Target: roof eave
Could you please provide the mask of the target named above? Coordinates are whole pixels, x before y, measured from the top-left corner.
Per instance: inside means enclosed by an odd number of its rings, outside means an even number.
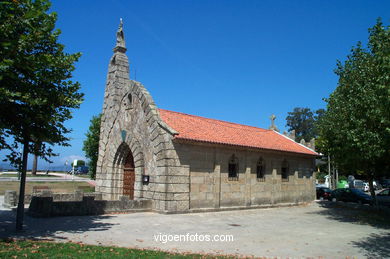
[[[228,143],[218,142],[212,141],[202,140],[187,138],[179,137],[179,135],[176,135],[173,140],[186,142],[188,143],[192,142],[210,144],[216,144],[224,146],[236,147],[247,148],[258,150],[269,151],[277,152],[281,152],[293,154],[297,154],[306,156],[315,157],[319,157],[318,153],[314,152],[315,154],[306,153],[283,150],[279,149],[263,148],[252,146],[243,145]]]

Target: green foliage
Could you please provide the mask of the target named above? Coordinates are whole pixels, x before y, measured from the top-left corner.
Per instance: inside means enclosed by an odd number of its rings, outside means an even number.
[[[101,114],[92,117],[88,131],[86,134],[86,138],[84,142],[83,143],[83,150],[85,153],[86,157],[90,159],[89,166],[89,172],[91,179],[95,179],[97,162],[98,158],[99,143],[100,131],[101,118]]]
[[[296,107],[292,112],[288,112],[288,116],[286,118],[287,126],[289,131],[295,130],[296,138],[297,143],[302,139],[309,141],[317,136],[317,126],[316,124],[318,120],[324,113],[325,109],[320,109],[314,112],[309,108]]]
[[[71,81],[72,73],[75,68],[73,64],[79,59],[80,53],[70,54],[64,53],[64,46],[57,42],[61,31],[54,28],[58,16],[54,13],[47,13],[51,3],[47,0],[25,0],[13,1],[0,1],[0,129],[0,148],[9,149],[11,154],[7,156],[11,163],[21,168],[21,160],[19,152],[20,144],[28,145],[28,153],[35,153],[47,160],[54,155],[50,146],[56,143],[66,147],[68,139],[65,135],[71,131],[65,127],[64,122],[71,118],[72,109],[78,108],[83,99],[83,94],[79,93],[80,83]],[[34,151],[32,142],[43,142],[38,151]],[[8,137],[13,138],[13,143],[8,144],[4,141]]]
[[[339,77],[338,86],[327,100],[327,110],[320,120],[320,146],[321,152],[331,154],[339,169],[351,172],[357,172],[371,179],[389,173],[390,153],[390,33],[389,26],[384,26],[379,19],[375,26],[369,30],[368,49],[363,48],[360,42],[351,51],[344,63],[338,61],[335,72]]]
[[[329,174],[326,173],[321,171],[322,172],[317,172],[316,175],[316,179],[320,181],[320,182],[324,182],[325,180],[325,178],[324,177]]]

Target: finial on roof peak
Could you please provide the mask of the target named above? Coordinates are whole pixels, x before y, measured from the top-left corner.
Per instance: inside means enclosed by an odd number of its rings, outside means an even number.
[[[270,125],[269,129],[272,130],[279,132],[279,129],[276,127],[275,122],[276,117],[273,113],[270,117],[271,123],[271,127]]]
[[[123,21],[121,17],[120,20],[119,27],[116,34],[116,44],[114,50],[114,52],[126,52],[127,48],[126,50],[124,35],[123,28]]]

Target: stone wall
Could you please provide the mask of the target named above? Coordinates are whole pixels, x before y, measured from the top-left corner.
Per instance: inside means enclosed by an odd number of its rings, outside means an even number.
[[[261,151],[230,148],[225,146],[214,147],[207,145],[187,144],[182,142],[175,145],[181,164],[189,166],[190,180],[189,186],[190,192],[189,199],[190,205],[190,209],[209,208],[240,207],[248,207],[291,203],[296,204],[298,203],[309,202],[315,199],[315,185],[312,175],[314,164],[314,158],[301,155],[278,152]],[[238,158],[238,179],[229,179],[228,174],[228,162],[233,153]],[[265,165],[265,175],[264,179],[257,179],[256,170],[256,166],[260,157],[262,157]],[[289,167],[289,174],[288,179],[282,181],[281,171],[281,167],[284,160],[288,161]]]
[[[45,190],[43,191],[38,193],[30,194],[26,194],[24,199],[24,203],[25,205],[30,204],[31,201],[33,196],[40,197],[52,197],[54,202],[55,201],[82,201],[84,196],[85,197],[94,197],[95,200],[102,200],[102,195],[101,193],[91,192],[85,193],[81,191],[76,191],[73,193],[54,193],[49,190]],[[17,206],[19,196],[16,191],[11,190],[7,190],[5,191],[4,202],[4,206],[9,208]]]
[[[28,214],[34,217],[44,217],[67,216],[73,216],[96,215],[117,212],[131,212],[150,211],[152,207],[152,200],[129,200],[128,197],[121,196],[119,200],[95,200],[95,196],[82,196],[81,200],[54,201],[53,196],[47,195],[36,196],[34,195],[31,200],[28,212]]]

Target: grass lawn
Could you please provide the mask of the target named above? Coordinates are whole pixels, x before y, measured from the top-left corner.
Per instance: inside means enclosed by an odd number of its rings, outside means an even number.
[[[25,241],[3,240],[0,243],[0,258],[77,258],[142,258],[217,258],[233,258],[235,257],[214,256],[210,256],[195,254],[173,254],[159,251],[131,249],[125,248],[111,247],[95,246],[72,243],[60,243],[36,241]]]
[[[74,182],[69,181],[65,182],[35,182],[27,181],[26,184],[26,194],[31,194],[34,186],[43,187],[41,186],[46,186],[50,188],[52,192],[59,193],[71,193],[77,190],[81,190],[85,192],[93,192],[94,190],[94,186],[92,186],[86,182],[78,182],[74,181]],[[7,190],[14,190],[18,192],[19,192],[19,182],[13,181],[0,181],[0,195],[4,195],[6,189]]]

